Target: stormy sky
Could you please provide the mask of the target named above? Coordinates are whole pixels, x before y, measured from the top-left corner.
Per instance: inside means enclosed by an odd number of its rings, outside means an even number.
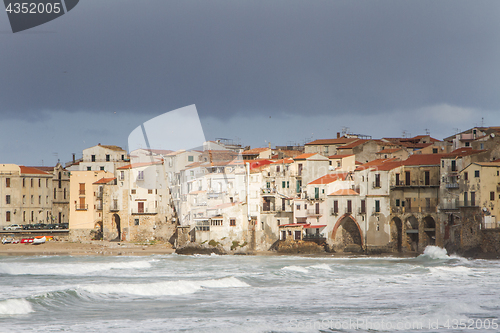
[[[282,0],[250,1],[82,0],[73,10],[55,20],[24,32],[12,34],[6,13],[0,13],[0,162],[30,165],[54,165],[58,159],[69,162],[72,152],[81,155],[81,150],[99,143],[120,145],[126,149],[128,134],[141,124],[168,111],[195,104],[207,139],[219,137],[234,139],[253,147],[281,144],[333,137],[346,126],[350,132],[371,135],[375,138],[423,134],[428,130],[433,137],[440,139],[476,125],[500,125],[500,1],[438,1]],[[188,128],[190,124],[174,124]]]

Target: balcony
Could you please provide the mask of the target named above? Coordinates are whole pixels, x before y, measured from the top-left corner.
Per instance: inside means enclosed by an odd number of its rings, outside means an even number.
[[[446,183],[445,187],[448,189],[458,189],[459,187],[459,183]]]
[[[120,210],[118,204],[114,204],[110,206],[110,212],[118,212]]]
[[[75,210],[80,211],[88,210],[88,204],[82,204],[84,205],[79,204],[75,204]]]
[[[102,199],[103,197],[103,192],[102,191],[98,191],[96,195],[98,199]]]
[[[99,210],[103,210],[103,205],[102,201],[98,201],[96,204],[96,209]]]
[[[366,209],[359,208],[358,211],[358,215],[362,215],[366,214]]]
[[[134,215],[153,215],[157,214],[157,209],[148,209],[147,207],[143,209],[133,208],[131,210],[131,214]]]
[[[310,216],[319,216],[323,215],[323,211],[322,209],[318,209],[312,208],[314,209],[308,209],[307,211],[307,215]]]
[[[335,208],[331,208],[330,211],[330,215],[337,216],[339,212],[338,213],[338,209],[336,210]]]

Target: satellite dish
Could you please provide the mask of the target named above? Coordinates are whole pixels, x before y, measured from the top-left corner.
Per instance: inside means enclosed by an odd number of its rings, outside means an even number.
[[[496,134],[492,133],[490,134],[491,138],[494,138],[496,136],[494,135]]]

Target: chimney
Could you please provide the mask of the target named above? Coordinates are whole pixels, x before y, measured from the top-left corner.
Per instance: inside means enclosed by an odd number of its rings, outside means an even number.
[[[337,132],[337,138],[340,138],[340,132]]]
[[[72,154],[73,158],[73,163],[77,162],[76,161],[75,157],[75,153]]]
[[[271,142],[268,142],[268,145],[271,150]]]

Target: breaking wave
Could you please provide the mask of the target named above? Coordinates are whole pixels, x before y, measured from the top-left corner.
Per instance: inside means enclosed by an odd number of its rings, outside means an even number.
[[[0,316],[9,315],[20,315],[27,314],[33,312],[32,306],[31,305],[27,300],[23,299],[8,299],[6,300],[0,301]]]
[[[447,253],[446,249],[435,246],[427,246],[425,249],[423,254],[418,257],[426,257],[432,259],[450,259],[450,258]]]
[[[166,296],[192,294],[204,288],[230,288],[249,287],[250,285],[233,277],[202,281],[190,281],[186,280],[174,281],[167,281],[151,283],[137,284],[124,283],[114,284],[89,285],[79,286],[78,289],[95,294],[120,294],[140,296]]]
[[[281,269],[282,270],[287,271],[291,271],[304,273],[308,273],[310,271],[307,268],[299,266],[294,266],[295,265],[291,266],[286,266]]]

